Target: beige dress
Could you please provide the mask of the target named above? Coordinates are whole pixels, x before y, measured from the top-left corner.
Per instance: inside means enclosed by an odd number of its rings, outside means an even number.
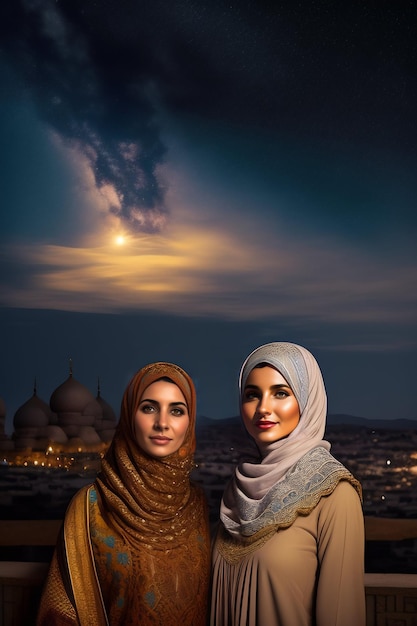
[[[211,626],[366,626],[363,560],[364,552],[364,525],[361,504],[357,492],[349,482],[341,481],[330,495],[322,498],[310,514],[306,516],[298,516],[290,527],[278,531],[257,549],[246,553],[236,562],[235,558],[220,554],[216,540],[213,553],[213,585]]]

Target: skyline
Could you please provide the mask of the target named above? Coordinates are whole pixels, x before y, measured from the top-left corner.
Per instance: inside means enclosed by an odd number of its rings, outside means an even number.
[[[0,221],[0,318],[4,355],[0,368],[0,395],[12,411],[30,396],[35,376],[43,399],[67,377],[69,357],[73,359],[75,378],[90,388],[100,376],[103,395],[117,412],[127,379],[151,360],[173,360],[196,377],[200,412],[213,418],[237,414],[236,383],[240,363],[253,348],[268,341],[295,341],[311,350],[321,366],[329,396],[329,411],[373,418],[417,418],[414,376],[417,353],[416,178],[415,66],[415,2],[335,6],[330,3],[200,2],[121,2],[19,0],[0,7],[0,69],[3,87],[0,102],[2,201]]]

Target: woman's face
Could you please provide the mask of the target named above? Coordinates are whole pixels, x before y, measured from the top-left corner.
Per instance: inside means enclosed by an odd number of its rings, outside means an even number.
[[[300,414],[298,402],[292,390],[285,379],[277,370],[270,366],[265,366],[251,370],[242,393],[242,416],[245,427],[256,443],[269,444],[286,437],[295,429],[299,422]]]
[[[184,395],[176,384],[159,379],[147,387],[143,392],[134,420],[134,428],[137,442],[141,449],[154,458],[163,458],[177,451],[183,443],[189,423],[188,409]]]

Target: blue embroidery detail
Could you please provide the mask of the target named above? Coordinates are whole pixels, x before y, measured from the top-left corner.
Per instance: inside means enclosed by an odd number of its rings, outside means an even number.
[[[108,547],[113,548],[114,548],[115,544],[115,539],[113,536],[103,537],[103,541]]]
[[[145,597],[146,601],[151,608],[154,608],[155,604],[155,596],[154,592],[150,591],[145,594]]]
[[[92,488],[89,493],[89,502],[93,504],[97,502],[97,493],[95,489],[93,488]]]
[[[117,605],[120,609],[121,608],[124,606],[124,598],[120,597],[117,600]]]
[[[286,504],[293,502],[297,499],[297,493],[294,491],[290,491],[283,499],[283,503]]]
[[[128,565],[129,562],[129,558],[127,553],[118,553],[117,556],[117,561],[122,565]]]

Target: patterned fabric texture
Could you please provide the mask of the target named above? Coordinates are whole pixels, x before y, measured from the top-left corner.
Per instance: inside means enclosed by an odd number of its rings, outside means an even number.
[[[283,376],[291,388],[298,402],[300,418],[296,428],[286,437],[270,443],[258,444],[261,460],[257,463],[243,462],[236,468],[234,476],[225,489],[220,509],[222,522],[228,533],[246,543],[257,540],[257,533],[266,534],[301,513],[305,514],[315,506],[321,495],[328,493],[331,480],[334,488],[342,475],[346,479],[357,483],[348,471],[329,454],[330,444],[323,439],[325,431],[327,407],[327,398],[321,371],[313,355],[301,346],[286,342],[274,342],[260,347],[253,351],[242,365],[239,380],[240,398],[244,391],[246,381],[252,369],[262,364],[273,367]],[[333,470],[337,462],[339,473]],[[314,489],[309,488],[314,477]]]
[[[205,626],[206,622],[210,563],[210,545],[207,504],[202,490],[190,481],[195,443],[196,396],[191,378],[177,365],[166,363],[155,363],[145,367],[132,378],[123,396],[119,423],[111,445],[102,462],[101,470],[88,494],[86,519],[78,521],[78,532],[81,539],[87,533],[91,545],[92,565],[86,575],[96,578],[109,625],[130,626]],[[162,377],[167,377],[181,389],[188,407],[189,423],[182,447],[175,453],[163,458],[151,458],[137,445],[134,430],[134,417],[144,390]],[[70,604],[74,604],[71,590],[66,589]],[[62,624],[81,624],[77,619]],[[68,563],[73,555],[66,554]],[[76,615],[79,607],[74,606]],[[47,588],[44,593],[51,595]],[[50,623],[61,624],[58,620]]]
[[[226,518],[227,528],[234,530],[238,538],[232,536],[233,532],[224,532],[222,528],[217,538],[217,549],[228,562],[234,563],[240,560],[244,555],[257,549],[279,530],[290,526],[298,515],[308,515],[317,505],[321,498],[330,495],[341,481],[349,481],[362,499],[362,491],[360,483],[353,477],[351,473],[324,448],[318,447],[305,454],[290,470],[284,480],[277,483],[269,491],[259,507],[259,502],[240,497],[240,512],[241,518],[239,522],[234,522]]]

